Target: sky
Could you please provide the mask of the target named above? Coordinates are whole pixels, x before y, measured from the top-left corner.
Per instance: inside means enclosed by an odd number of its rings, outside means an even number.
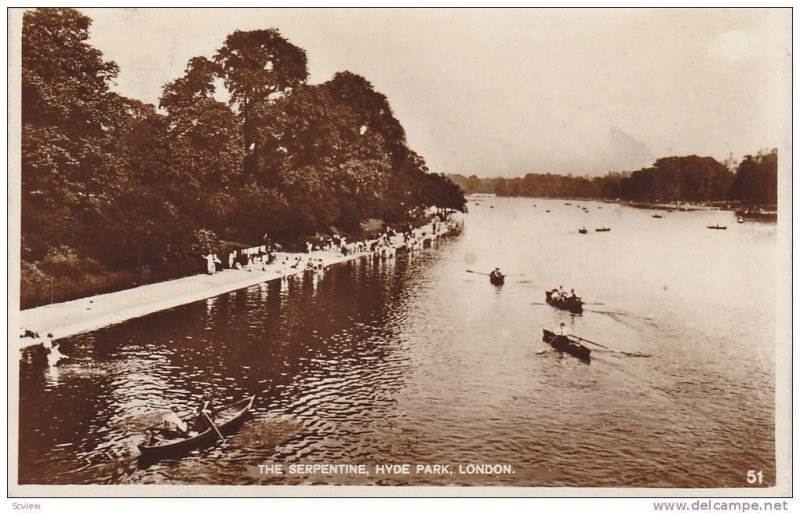
[[[791,116],[791,13],[786,9],[166,9],[80,9],[93,19],[90,42],[121,67],[115,90],[126,96],[157,104],[163,85],[181,76],[190,57],[212,57],[230,32],[275,27],[291,42],[307,51],[311,83],[322,83],[344,69],[362,75],[389,99],[395,114],[406,129],[409,146],[425,158],[431,171],[508,177],[547,172],[581,175],[601,175],[607,172],[639,169],[664,156],[697,154],[722,160],[732,154],[736,159],[764,148],[788,148]]]

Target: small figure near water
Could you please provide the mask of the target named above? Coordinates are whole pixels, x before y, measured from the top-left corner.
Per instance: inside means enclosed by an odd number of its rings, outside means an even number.
[[[214,275],[217,269],[216,264],[222,264],[216,253],[210,253],[202,257],[207,260],[207,271],[209,275]]]
[[[43,346],[48,350],[47,360],[48,358],[48,365],[52,367],[56,366],[60,360],[68,358],[68,357],[59,351],[58,344],[48,339],[43,342]]]

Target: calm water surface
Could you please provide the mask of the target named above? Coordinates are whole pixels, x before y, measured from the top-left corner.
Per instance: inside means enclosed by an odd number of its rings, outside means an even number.
[[[774,379],[776,225],[736,222],[732,212],[673,212],[655,220],[653,211],[582,201],[589,213],[563,201],[534,199],[491,199],[471,204],[464,233],[429,250],[387,262],[359,261],[332,267],[322,276],[260,285],[65,340],[61,350],[70,357],[52,370],[40,349],[25,350],[21,363],[19,477],[21,483],[389,484],[671,487],[745,487],[747,469],[764,470],[765,485],[774,483]],[[218,404],[257,393],[253,417],[229,440],[179,458],[142,466],[136,449],[145,429],[168,408],[189,416],[205,393]],[[507,475],[387,476],[262,476],[255,469],[260,463],[313,463],[512,464],[515,473]],[[635,356],[595,349],[590,366],[547,350],[540,331],[567,322],[573,333]],[[578,318],[542,304],[545,288],[574,287],[590,304]],[[466,269],[487,272],[496,266],[514,274],[501,289]],[[707,230],[706,224],[728,224],[728,230]],[[613,228],[608,234],[593,231],[601,224]],[[582,224],[591,230],[586,236],[577,233]]]

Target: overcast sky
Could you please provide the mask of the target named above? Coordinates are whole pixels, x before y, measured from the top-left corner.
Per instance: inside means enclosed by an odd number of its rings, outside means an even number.
[[[461,10],[439,9],[408,10],[234,9],[229,10],[175,9],[82,9],[94,20],[90,42],[121,67],[116,90],[124,95],[157,104],[163,84],[181,76],[188,60],[195,55],[211,57],[231,31],[275,27],[291,42],[307,50],[311,83],[325,82],[337,71],[348,70],[362,75],[387,97],[407,133],[409,145],[426,159],[431,170],[488,176],[519,176],[531,171],[598,175],[608,171],[639,169],[661,156],[699,154],[724,159],[784,144],[790,120],[790,10],[637,10],[563,9]]]

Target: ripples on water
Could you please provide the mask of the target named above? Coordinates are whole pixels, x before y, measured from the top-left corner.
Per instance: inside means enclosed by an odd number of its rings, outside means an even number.
[[[403,484],[450,484],[542,486],[741,487],[748,469],[763,469],[767,484],[774,483],[774,341],[776,232],[772,224],[736,224],[731,212],[676,212],[654,220],[651,211],[588,202],[590,215],[556,200],[493,199],[471,207],[464,234],[431,250],[383,263],[364,260],[333,267],[323,275],[260,285],[65,340],[61,350],[71,358],[50,370],[40,350],[25,350],[20,366],[20,483]],[[142,432],[170,408],[188,417],[205,394],[219,404],[257,393],[253,417],[225,443],[146,466],[138,464],[136,445],[144,439]],[[255,469],[260,463],[509,463],[515,468],[512,476],[260,476]],[[640,358],[595,349],[590,366],[553,352],[541,341],[541,329],[554,327],[565,321],[574,333]],[[575,287],[591,305],[577,318],[542,304],[545,287]],[[498,289],[466,268],[486,272],[499,264],[507,273],[526,273]],[[612,232],[578,235],[579,226],[611,226]],[[730,225],[727,231],[705,230],[715,222]]]

